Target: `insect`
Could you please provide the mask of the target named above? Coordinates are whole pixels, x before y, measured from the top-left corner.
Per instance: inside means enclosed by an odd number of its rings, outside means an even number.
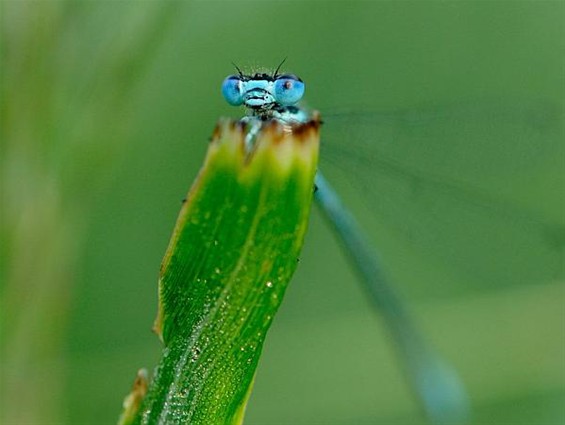
[[[330,128],[341,121],[346,129],[340,136],[339,155],[356,162],[354,167],[380,168],[404,181],[403,189],[393,193],[399,201],[396,206],[382,207],[382,214],[401,229],[408,228],[415,245],[440,246],[451,264],[483,273],[483,280],[491,279],[500,281],[536,275],[558,269],[560,257],[546,236],[562,233],[561,226],[536,213],[515,208],[512,202],[500,199],[485,189],[487,180],[480,173],[498,172],[501,177],[518,176],[525,165],[534,166],[555,151],[554,139],[558,118],[551,106],[538,103],[495,102],[489,105],[470,103],[443,108],[376,115],[370,113],[325,120]],[[439,356],[418,331],[409,313],[385,274],[377,253],[356,220],[319,169],[315,181],[315,201],[327,219],[371,300],[384,319],[404,361],[406,374],[429,418],[435,423],[464,423],[468,408],[465,391],[454,370]],[[295,74],[280,73],[281,64],[273,73],[246,74],[236,67],[238,74],[226,77],[222,85],[222,95],[231,106],[245,106],[247,114],[241,119],[250,126],[245,143],[250,147],[264,123],[272,119],[288,125],[307,121],[312,115],[298,104],[305,92],[305,83]],[[523,267],[523,272],[497,267],[489,267],[488,250],[520,250],[523,246],[530,250],[528,258],[532,267]],[[455,154],[465,157],[455,181],[443,178],[442,173],[448,167],[430,154],[436,147],[447,164]],[[502,140],[511,140],[519,156],[509,154],[512,160],[500,162],[496,170],[490,170],[484,160],[493,154],[504,156]],[[429,232],[438,209],[446,213],[442,218],[445,235]],[[394,213],[410,199],[419,198],[425,207],[409,204],[400,224]],[[380,156],[369,143],[379,137],[387,155]],[[480,244],[485,244],[485,255],[474,262],[465,259],[481,249]],[[433,163],[432,174],[418,163],[418,159]],[[373,177],[365,185],[384,185],[386,180]],[[517,254],[510,258],[521,268]],[[326,135],[322,132],[322,160]],[[490,216],[488,223],[476,217]],[[456,235],[455,243],[449,239],[451,234]],[[487,232],[500,232],[499,237]],[[448,149],[439,150],[440,144]]]

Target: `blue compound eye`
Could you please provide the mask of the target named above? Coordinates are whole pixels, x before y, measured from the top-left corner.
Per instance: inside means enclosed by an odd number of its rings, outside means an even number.
[[[230,105],[234,106],[238,106],[242,104],[244,100],[243,97],[242,82],[240,77],[235,75],[231,75],[224,80],[222,84],[222,93],[225,99]]]
[[[293,105],[301,99],[304,93],[305,86],[301,79],[296,76],[288,74],[278,76],[274,82],[273,94],[276,101],[283,106]]]

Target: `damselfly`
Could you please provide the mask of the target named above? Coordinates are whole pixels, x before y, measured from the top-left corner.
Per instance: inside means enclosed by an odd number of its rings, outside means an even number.
[[[338,156],[354,161],[350,175],[356,175],[359,167],[382,168],[389,176],[381,178],[372,173],[364,173],[369,180],[358,180],[361,187],[370,190],[384,186],[391,175],[405,182],[392,191],[396,206],[387,199],[380,212],[395,224],[394,209],[407,208],[412,212],[403,215],[404,223],[396,222],[401,230],[408,229],[415,244],[441,247],[445,260],[471,273],[479,270],[487,279],[500,280],[519,275],[525,280],[534,275],[546,274],[550,277],[559,267],[561,242],[550,236],[562,233],[560,225],[519,208],[490,194],[488,186],[492,180],[491,172],[500,173],[500,187],[510,193],[512,185],[503,180],[513,176],[520,176],[520,167],[530,166],[555,150],[552,144],[559,119],[554,110],[540,104],[495,102],[477,104],[469,103],[442,108],[384,114],[357,114],[343,118],[323,117],[330,137],[338,138]],[[384,318],[403,361],[411,385],[430,419],[435,423],[457,423],[465,421],[468,407],[464,389],[452,368],[438,356],[417,330],[408,312],[388,281],[375,251],[356,221],[324,176],[317,171],[315,200],[328,220],[377,310]],[[304,95],[305,83],[296,75],[279,73],[280,65],[274,73],[237,74],[227,77],[222,84],[222,92],[229,105],[246,107],[247,114],[243,119],[250,127],[246,141],[248,148],[252,147],[255,137],[265,122],[275,120],[289,125],[308,120],[310,113],[297,105]],[[499,141],[511,137],[524,157],[498,166],[496,170],[490,169],[485,159],[495,151],[506,149]],[[514,257],[517,261],[524,253],[531,261],[530,266],[516,262],[515,267],[525,270],[522,274],[496,263],[496,258],[490,258],[488,253],[511,246],[517,253]],[[454,181],[447,180],[443,174],[454,154],[465,157]],[[438,207],[451,214],[444,214],[443,232],[430,234],[430,220],[434,220]],[[492,216],[491,226],[475,227],[474,217],[483,214]],[[468,244],[484,245],[485,257],[469,259],[469,253],[482,248]],[[332,125],[345,120],[341,134],[333,133]],[[439,143],[445,150],[439,158],[431,154]],[[322,131],[322,160],[325,153],[326,132]],[[456,242],[450,241],[450,233],[457,233]],[[379,146],[385,153],[378,155]]]

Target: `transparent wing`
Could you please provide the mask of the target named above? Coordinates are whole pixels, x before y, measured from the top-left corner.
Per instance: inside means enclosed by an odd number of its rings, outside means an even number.
[[[564,121],[563,111],[556,105],[540,102],[512,101],[504,102],[473,102],[384,113],[355,113],[325,114],[322,135],[322,168],[332,182],[348,181],[376,218],[412,251],[417,252],[432,264],[440,264],[472,284],[493,286],[544,281],[563,277],[563,260],[565,225]]]

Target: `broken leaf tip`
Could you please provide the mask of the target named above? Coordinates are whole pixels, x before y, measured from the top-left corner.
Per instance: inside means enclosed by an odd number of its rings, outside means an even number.
[[[139,409],[148,389],[148,374],[146,369],[140,369],[138,372],[131,391],[124,400],[123,405],[123,411],[118,422],[118,425],[128,425],[133,423]]]
[[[319,112],[314,110],[310,119],[304,123],[281,123],[280,121],[273,119],[264,122],[259,133],[261,139],[268,139],[274,144],[278,144],[290,140],[296,143],[307,143],[318,138],[319,129],[322,123]],[[210,139],[212,144],[222,143],[222,140],[230,139],[237,142],[243,148],[245,144],[245,139],[249,132],[251,127],[250,123],[243,120],[224,119],[219,120]]]
[[[317,111],[312,114],[312,118],[308,121],[304,123],[282,124],[277,120],[273,120],[266,122],[262,130],[264,134],[264,138],[270,138],[274,144],[278,144],[290,139],[295,143],[303,144],[308,143],[313,140],[317,140],[320,125],[321,125],[320,115]],[[290,135],[293,137],[288,137]]]

